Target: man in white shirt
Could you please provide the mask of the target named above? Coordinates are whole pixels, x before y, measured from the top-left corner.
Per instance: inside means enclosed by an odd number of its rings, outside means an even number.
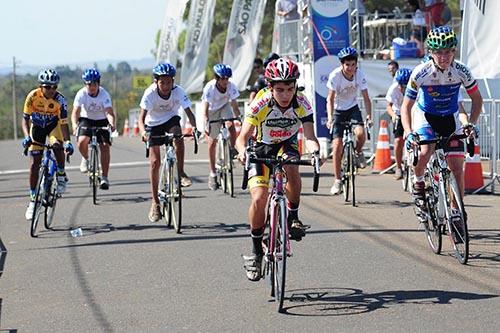
[[[101,155],[102,177],[100,183],[100,188],[106,191],[109,187],[108,175],[110,160],[110,145],[111,147],[110,132],[115,131],[115,117],[110,96],[108,92],[100,85],[100,81],[101,75],[97,69],[91,68],[84,71],[82,78],[85,83],[85,87],[81,88],[75,96],[72,114],[73,134],[78,136],[77,146],[82,156],[82,160],[80,166],[80,171],[85,174],[88,170],[88,145],[92,136],[92,127],[104,127],[109,126],[109,130],[97,130],[97,138]]]
[[[332,134],[333,166],[335,180],[331,188],[330,193],[334,195],[341,193],[341,174],[342,140],[344,128],[341,123],[346,121],[355,120],[358,124],[354,130],[356,138],[355,154],[360,168],[366,167],[366,161],[362,151],[365,139],[362,114],[357,101],[358,91],[361,91],[364,101],[366,112],[366,119],[369,126],[371,123],[371,102],[368,94],[367,83],[364,73],[357,66],[358,53],[353,47],[344,47],[338,54],[341,65],[330,73],[327,83],[327,87],[329,90],[327,98],[327,111],[328,119],[327,126]]]
[[[209,156],[209,174],[208,185],[211,190],[217,190],[218,186],[215,162],[217,139],[221,125],[220,123],[209,123],[209,121],[239,117],[240,113],[236,98],[239,96],[239,92],[235,84],[228,80],[232,75],[232,70],[230,66],[225,64],[220,63],[213,67],[215,78],[207,83],[203,90],[202,99],[201,97],[204,113],[204,119],[207,124],[207,129]],[[229,132],[232,152],[231,155],[235,154],[234,146],[236,138],[236,133],[233,122],[231,121],[226,123]]]
[[[141,112],[139,118],[139,127],[142,134],[142,140],[150,143],[149,152],[151,189],[153,202],[148,217],[151,222],[156,222],[161,219],[161,209],[158,194],[159,172],[161,161],[160,147],[163,143],[162,139],[149,138],[162,135],[166,133],[172,133],[180,136],[182,132],[180,125],[180,116],[179,109],[182,107],[187,115],[196,135],[197,135],[196,124],[195,118],[190,108],[192,104],[185,92],[180,86],[174,84],[174,79],[176,72],[175,67],[168,63],[162,63],[153,68],[154,83],[146,89],[140,102]],[[184,171],[184,142],[182,137],[174,139],[176,153],[179,172],[181,180],[181,186],[186,187],[192,184],[191,180]]]

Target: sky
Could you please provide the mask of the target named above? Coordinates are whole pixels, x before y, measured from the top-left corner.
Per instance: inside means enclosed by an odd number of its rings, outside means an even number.
[[[173,0],[49,0],[42,1],[29,0],[1,0],[0,7],[0,67],[12,67],[12,57],[15,56],[20,65],[37,65],[41,66],[58,65],[67,65],[85,62],[91,63],[106,60],[130,60],[146,58],[153,58],[151,51],[155,46],[155,38],[157,31],[161,29],[167,4]]]

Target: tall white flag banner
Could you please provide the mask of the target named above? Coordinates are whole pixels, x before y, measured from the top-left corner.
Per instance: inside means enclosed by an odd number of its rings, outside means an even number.
[[[177,48],[178,38],[182,25],[182,16],[188,0],[177,0],[175,1],[167,1],[167,6],[163,26],[160,34],[160,38],[156,58],[156,63],[165,62],[169,62],[175,66],[177,61]]]
[[[205,69],[208,59],[209,46],[214,16],[215,0],[192,0],[189,15],[189,20],[181,71],[181,85],[187,93],[202,92]]]
[[[239,90],[244,90],[251,73],[255,56],[259,35],[267,0],[234,0],[232,7],[224,53],[223,63],[228,64],[232,67],[233,73],[231,81],[236,84]]]
[[[475,78],[480,79],[500,79],[500,22],[499,18],[500,8],[500,0],[465,0],[464,16],[462,26],[461,51],[461,61],[465,63],[471,70]]]

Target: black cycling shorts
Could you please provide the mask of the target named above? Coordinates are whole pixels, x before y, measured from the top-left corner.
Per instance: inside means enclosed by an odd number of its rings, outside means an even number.
[[[91,127],[105,127],[109,125],[109,123],[107,119],[98,120],[94,120],[82,117],[78,121],[79,126],[78,129],[78,136],[85,136],[90,138],[92,135]],[[103,129],[97,131],[96,135],[98,144],[105,143],[111,145],[110,134],[108,130],[101,130]]]
[[[180,116],[174,116],[166,122],[162,124],[155,126],[146,126],[145,131],[151,136],[159,136],[164,135],[167,133],[171,133],[172,128],[176,126],[180,126]],[[164,144],[165,143],[165,139],[159,138],[151,138],[150,141],[150,146],[159,146]]]

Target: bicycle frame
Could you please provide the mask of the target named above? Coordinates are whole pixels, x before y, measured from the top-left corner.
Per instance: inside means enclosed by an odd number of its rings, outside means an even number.
[[[274,239],[276,233],[277,227],[276,212],[275,210],[280,208],[280,202],[286,202],[286,199],[284,190],[286,182],[286,176],[285,172],[281,166],[276,166],[272,172],[272,185],[268,200],[269,204],[269,209],[270,239]],[[289,237],[288,229],[288,225],[286,222],[284,227],[286,238],[286,252],[288,256],[292,256],[291,247]],[[268,255],[274,253],[274,243],[270,241]],[[283,212],[280,213],[284,215],[284,220],[287,221],[288,213],[286,208]]]

